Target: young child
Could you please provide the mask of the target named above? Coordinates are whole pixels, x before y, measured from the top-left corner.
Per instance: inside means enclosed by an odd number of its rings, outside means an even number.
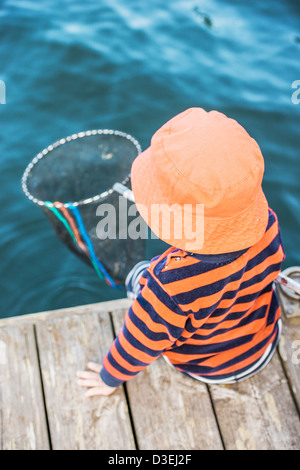
[[[140,263],[127,277],[127,287],[134,299],[126,315],[123,328],[103,360],[103,366],[93,363],[88,364],[89,371],[78,371],[79,385],[88,388],[87,396],[111,394],[120,384],[132,378],[162,354],[179,371],[207,383],[232,383],[245,379],[263,368],[272,357],[280,335],[280,309],[272,283],[280,271],[284,256],[276,214],[270,209],[261,187],[264,169],[263,157],[258,145],[238,122],[216,111],[207,112],[200,108],[191,108],[171,119],[154,134],[149,148],[138,156],[133,164],[131,173],[132,187],[137,207],[154,233],[171,246],[167,251],[147,264]],[[204,240],[198,232],[194,242],[184,233],[181,238],[175,236],[178,230],[175,213],[173,227],[169,234],[163,234],[162,219],[150,217],[153,206],[189,209],[184,211],[184,225],[203,230]],[[204,211],[197,211],[198,204],[203,205]]]

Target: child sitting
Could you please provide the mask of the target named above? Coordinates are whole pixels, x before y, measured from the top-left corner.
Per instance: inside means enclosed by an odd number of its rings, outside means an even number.
[[[161,355],[179,371],[205,383],[233,383],[249,377],[263,368],[272,357],[280,335],[280,309],[272,283],[279,273],[284,254],[276,215],[269,207],[261,186],[264,169],[264,162],[259,146],[237,122],[216,111],[207,112],[200,108],[191,108],[171,119],[154,134],[150,147],[135,159],[131,172],[132,188],[138,210],[155,234],[171,246],[168,250],[148,263],[140,263],[127,277],[127,287],[134,299],[126,315],[123,327],[103,361],[103,366],[92,363],[88,364],[89,371],[78,372],[79,385],[89,388],[86,396],[109,395],[122,383],[132,378]],[[184,228],[189,227],[188,234],[195,233],[195,241],[184,234],[178,239],[179,219],[176,210],[184,215]],[[167,234],[161,228],[167,215],[167,208],[172,207],[173,225]],[[154,217],[151,208],[159,206],[163,217]],[[201,204],[204,210],[198,210]]]

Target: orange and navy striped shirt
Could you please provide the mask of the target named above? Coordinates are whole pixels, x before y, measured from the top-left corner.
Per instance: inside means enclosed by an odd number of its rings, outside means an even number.
[[[123,327],[103,361],[103,367],[100,374],[102,379],[107,385],[115,387],[132,378],[163,353],[180,372],[194,375],[208,381],[225,381],[248,371],[258,362],[278,337],[278,321],[280,317],[280,308],[273,286],[273,282],[280,271],[281,264],[285,257],[277,218],[275,213],[269,208],[269,221],[263,238],[236,258],[223,259],[219,256],[203,256],[186,252],[173,247],[151,261],[150,266],[143,273],[140,279],[141,290],[129,309],[126,315]]]

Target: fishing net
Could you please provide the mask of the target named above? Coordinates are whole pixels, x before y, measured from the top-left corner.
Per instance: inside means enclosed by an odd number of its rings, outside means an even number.
[[[127,274],[134,265],[145,258],[145,238],[131,239],[121,223],[125,206],[119,200],[124,198],[112,188],[116,183],[120,183],[130,190],[130,170],[132,162],[141,151],[139,143],[130,135],[115,130],[91,130],[70,136],[54,143],[35,156],[24,172],[22,180],[22,188],[26,196],[45,213],[60,240],[76,255],[95,269],[99,277],[114,287],[121,287],[124,283]],[[109,204],[101,207],[114,207],[112,224],[115,237],[110,237],[111,233],[105,230],[105,224],[99,228],[99,207],[103,204]],[[133,202],[126,200],[128,211]]]

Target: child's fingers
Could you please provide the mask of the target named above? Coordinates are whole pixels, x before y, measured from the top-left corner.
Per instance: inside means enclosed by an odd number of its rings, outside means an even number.
[[[89,397],[103,395],[102,390],[100,388],[94,387],[95,388],[91,388],[85,393],[85,397]]]
[[[99,380],[90,380],[86,379],[84,380],[79,380],[78,379],[77,384],[83,387],[95,387],[99,386]]]
[[[102,396],[107,396],[113,393],[115,389],[113,388],[112,387],[110,391],[108,388],[97,387],[93,387],[95,388],[91,388],[85,393],[85,397]]]
[[[76,374],[77,377],[83,379],[94,379],[98,378],[98,374],[95,374],[95,372],[83,371],[77,371]]]
[[[88,362],[87,367],[91,370],[99,374],[102,368],[102,366],[96,363],[92,362]]]

